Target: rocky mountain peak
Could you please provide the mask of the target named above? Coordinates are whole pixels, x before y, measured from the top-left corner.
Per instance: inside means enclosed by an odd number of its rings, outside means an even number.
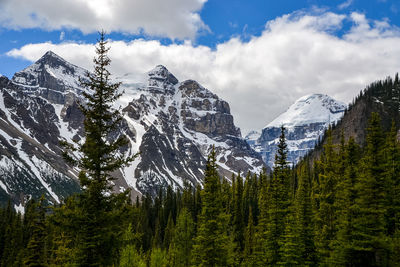
[[[288,161],[294,164],[309,151],[313,148],[318,140],[323,134],[325,130],[330,124],[335,123],[342,117],[346,108],[346,104],[336,100],[325,94],[310,94],[300,98],[284,112],[266,126],[261,133],[253,132],[245,137],[250,146],[261,154],[268,166],[273,167],[274,159],[282,125],[287,129],[286,135],[288,147]]]
[[[68,62],[58,55],[51,51],[47,51],[41,58],[31,65],[19,72],[15,73],[12,79],[13,83],[21,87],[22,90],[31,92],[41,96],[56,104],[64,104],[66,94],[73,93],[79,94],[82,89],[81,86],[80,79],[85,79],[87,70],[72,64]]]
[[[147,73],[148,75],[148,88],[153,91],[158,92],[169,92],[173,93],[175,91],[174,86],[175,85],[179,82],[177,78],[171,73],[169,71],[165,66],[161,65],[157,65],[156,67]]]
[[[72,65],[69,63],[64,59],[52,51],[47,51],[40,59],[36,61],[36,63],[47,64],[55,66],[64,65]]]
[[[7,77],[3,75],[0,74],[0,81],[7,81],[8,82],[9,81]]]
[[[297,126],[318,123],[333,123],[342,117],[344,111],[346,107],[345,103],[338,101],[325,94],[310,94],[312,95],[307,95],[300,98],[283,113],[267,125],[265,128],[275,127],[279,127],[283,125],[288,129],[292,129]]]

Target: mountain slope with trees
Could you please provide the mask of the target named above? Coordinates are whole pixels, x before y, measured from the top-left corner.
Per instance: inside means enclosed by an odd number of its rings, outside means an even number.
[[[371,117],[371,113],[378,113],[382,122],[382,126],[385,131],[389,131],[392,126],[392,122],[394,121],[396,129],[400,129],[400,85],[399,76],[397,73],[394,78],[388,76],[386,79],[377,81],[371,84],[361,91],[359,95],[355,97],[353,101],[345,111],[343,118],[337,122],[337,124],[332,127],[332,136],[334,144],[339,144],[341,139],[342,133],[346,139],[353,137],[356,142],[361,145],[364,145],[366,141],[368,121]],[[324,138],[316,150],[319,151],[323,142],[327,141]]]
[[[321,158],[315,161],[303,160],[293,169],[287,168],[284,132],[282,132],[279,152],[276,158],[276,167],[271,175],[264,173],[257,175],[235,176],[232,185],[219,176],[215,164],[215,152],[211,153],[208,159],[204,188],[196,188],[186,185],[183,191],[173,191],[171,187],[160,191],[154,199],[147,194],[135,203],[116,202],[112,209],[113,218],[118,218],[118,226],[101,226],[101,238],[108,237],[107,230],[115,238],[112,247],[107,243],[101,248],[109,250],[93,264],[128,266],[133,262],[141,266],[246,266],[397,266],[400,262],[400,226],[397,219],[400,215],[400,146],[394,126],[391,131],[384,131],[379,116],[374,112],[368,124],[366,146],[361,148],[352,137],[338,145],[332,144],[331,129],[327,134],[328,142],[323,146]],[[10,207],[1,209],[0,236],[0,254],[5,267],[10,262],[18,263],[18,259],[31,260],[34,246],[39,253],[37,257],[47,264],[78,264],[83,259],[79,256],[90,247],[90,243],[82,242],[87,222],[73,219],[80,215],[82,207],[75,201],[82,196],[74,196],[50,213],[43,213],[44,203],[31,201],[23,218]]]

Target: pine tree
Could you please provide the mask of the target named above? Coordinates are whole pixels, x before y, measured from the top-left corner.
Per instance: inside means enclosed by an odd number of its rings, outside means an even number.
[[[290,176],[289,168],[287,160],[287,147],[285,133],[285,129],[282,125],[281,130],[281,134],[279,140],[277,153],[275,157],[275,162],[273,176],[269,188],[268,219],[266,230],[266,240],[265,240],[267,264],[273,266],[281,262],[281,247],[284,242],[285,223],[289,212],[289,198]]]
[[[298,244],[297,248],[300,254],[300,259],[299,261],[300,265],[315,266],[317,260],[314,241],[314,230],[312,209],[311,196],[311,188],[310,177],[309,164],[306,160],[306,162],[299,166],[299,184],[296,195],[294,206],[295,206],[296,220],[298,235]]]
[[[397,139],[397,133],[396,126],[394,121],[392,121],[392,126],[390,131],[387,135],[385,146],[384,157],[385,155],[385,161],[384,165],[385,169],[385,181],[386,201],[385,205],[387,209],[385,216],[387,235],[391,236],[395,233],[396,229],[400,227],[398,222],[400,218],[400,147],[399,143]]]
[[[256,239],[255,241],[256,236],[254,223],[252,209],[250,206],[249,213],[249,217],[247,226],[245,230],[244,241],[244,242],[243,265],[249,267],[253,266],[257,266],[256,256],[255,252],[256,246]]]
[[[293,205],[289,207],[289,211],[285,219],[285,227],[281,245],[280,246],[280,260],[276,265],[283,266],[300,266],[303,259],[301,257],[303,252],[301,247],[299,247],[300,243],[299,236],[298,226],[296,222],[296,213]]]
[[[336,241],[333,247],[334,249],[332,257],[332,262],[339,265],[354,265],[353,260],[355,257],[352,244],[354,230],[355,208],[356,193],[355,186],[359,171],[360,149],[358,145],[355,142],[354,138],[350,138],[344,152],[345,156],[344,158],[345,165],[344,176],[343,180],[339,182],[336,199],[338,210],[338,229]]]
[[[150,267],[163,267],[167,266],[167,260],[166,253],[165,251],[160,249],[161,248],[155,248],[151,251],[150,262]]]
[[[55,249],[53,252],[53,257],[52,255],[50,266],[73,266],[74,264],[76,251],[75,251],[71,248],[70,247],[71,242],[70,237],[66,236],[65,232],[61,232],[58,236],[54,238],[53,242],[54,242]]]
[[[397,133],[394,121],[393,120],[391,130],[387,135],[385,151],[385,170],[386,192],[386,203],[387,211],[385,215],[387,234],[390,239],[390,243],[392,244],[391,249],[390,263],[394,266],[400,264],[400,145],[397,139]],[[396,76],[397,80],[398,76]]]
[[[129,224],[123,235],[123,239],[124,245],[121,251],[120,259],[120,263],[119,266],[124,267],[129,267],[134,266],[141,267],[145,267],[146,265],[140,254],[141,253],[138,253],[135,243],[136,244],[139,238],[139,235],[132,232],[132,226],[133,225]]]
[[[269,183],[271,179],[267,179],[267,175],[264,171],[260,175],[260,184],[259,205],[260,213],[258,221],[258,224],[256,228],[256,241],[254,255],[255,253],[255,260],[258,266],[266,266],[268,258],[266,256],[267,252],[266,251],[267,233],[268,227],[269,215],[268,211],[269,211],[270,194],[269,193],[270,183]]]
[[[233,227],[233,242],[237,244],[236,252],[239,256],[242,251],[244,246],[244,229],[243,206],[243,180],[239,173],[236,180],[236,184],[234,194],[234,199],[232,215],[233,219],[232,225]]]
[[[152,237],[152,248],[161,248],[162,244],[162,226],[160,222],[160,216],[156,218],[154,233]]]
[[[353,240],[352,244],[356,262],[354,263],[359,266],[375,266],[387,264],[387,246],[385,242],[385,217],[386,209],[385,204],[386,196],[385,192],[383,150],[384,152],[384,137],[382,131],[380,119],[378,113],[372,113],[369,123],[366,148],[365,156],[362,160],[360,170],[360,177],[356,183],[357,197],[355,201],[355,211]]]
[[[168,218],[167,225],[165,229],[163,244],[163,247],[167,250],[169,248],[173,238],[174,234],[174,223],[172,218],[172,214],[171,212]]]
[[[18,215],[13,208],[10,200],[9,199],[7,206],[0,215],[0,226],[1,240],[2,246],[0,252],[0,266],[19,266],[23,264],[23,252],[24,247],[23,238],[23,230],[21,216],[18,212]],[[36,203],[35,204],[35,210],[31,212],[35,219],[37,218],[37,214]]]
[[[319,171],[318,175],[319,187],[318,201],[319,205],[318,209],[315,214],[316,227],[315,242],[321,262],[325,264],[329,261],[331,250],[332,252],[332,242],[334,241],[336,234],[336,209],[335,204],[336,188],[338,179],[337,174],[338,169],[340,169],[336,152],[335,153],[335,148],[332,142],[332,130],[330,127],[327,132],[327,139],[319,165]]]
[[[45,221],[45,216],[44,197],[42,196],[36,207],[35,217],[34,218],[32,228],[32,235],[27,246],[26,257],[24,261],[24,265],[27,266],[38,267],[47,265],[45,251],[45,239],[46,235],[45,228],[46,228]]]
[[[170,265],[174,266],[183,266],[187,267],[191,265],[191,257],[195,232],[195,227],[194,222],[188,210],[185,208],[181,210],[181,211],[178,217],[172,242],[172,246],[170,248],[171,251],[169,252],[173,254],[171,262],[175,263]]]
[[[227,266],[228,240],[226,233],[227,226],[229,221],[221,202],[221,185],[219,176],[217,170],[216,158],[214,148],[208,158],[205,172],[204,183],[204,188],[201,193],[202,205],[201,213],[199,217],[198,231],[194,248],[194,254],[195,264],[199,266]]]
[[[116,139],[110,137],[116,130],[122,119],[119,110],[113,110],[112,105],[121,96],[117,91],[121,83],[112,83],[110,73],[107,68],[111,62],[107,55],[108,50],[104,32],[101,32],[99,41],[96,48],[97,56],[94,60],[94,73],[87,73],[87,80],[81,81],[82,86],[86,88],[88,92],[83,92],[86,102],[80,104],[80,109],[85,117],[84,121],[85,137],[84,143],[75,148],[72,144],[63,143],[67,150],[64,154],[66,159],[75,164],[81,169],[79,176],[82,192],[78,199],[81,210],[77,217],[77,222],[81,227],[79,232],[80,238],[79,246],[80,256],[78,261],[80,265],[88,266],[111,265],[115,258],[117,236],[121,230],[118,223],[119,209],[127,200],[128,192],[117,194],[112,193],[112,172],[126,165],[133,160],[133,157],[127,157],[120,151],[121,147],[127,144],[126,136],[122,135]],[[76,149],[83,157],[75,161],[70,153]]]

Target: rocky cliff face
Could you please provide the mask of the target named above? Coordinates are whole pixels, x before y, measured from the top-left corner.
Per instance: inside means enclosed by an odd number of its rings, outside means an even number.
[[[220,173],[228,177],[233,173],[250,171],[259,173],[264,165],[260,156],[252,150],[241,136],[240,131],[234,124],[228,103],[220,99],[214,94],[193,80],[184,81],[180,83],[164,66],[158,66],[150,72],[147,84],[135,89],[136,95],[131,92],[133,99],[124,109],[125,119],[130,127],[135,133],[135,139],[131,139],[131,147],[141,151],[139,158],[133,163],[135,167],[133,176],[126,176],[129,185],[141,192],[150,191],[154,194],[158,188],[168,185],[178,188],[182,188],[184,181],[194,184],[201,182],[207,156],[214,145],[216,151]],[[133,171],[132,166],[124,172]]]
[[[191,80],[181,82],[162,65],[148,72],[148,82],[140,84],[126,84],[120,89],[126,92],[116,106],[122,108],[124,119],[114,137],[124,133],[130,141],[128,146],[122,149],[130,155],[140,151],[140,155],[130,166],[116,172],[115,190],[122,190],[128,187],[132,188],[134,194],[148,193],[155,194],[159,188],[168,185],[181,189],[186,181],[192,184],[201,183],[207,155],[214,145],[221,174],[229,178],[232,173],[252,171],[259,172],[265,166],[261,158],[246,142],[241,136],[240,131],[235,125],[227,103],[195,81]],[[19,72],[10,81],[5,77],[0,77],[0,171],[0,199],[4,200],[11,195],[16,205],[23,203],[26,198],[39,196],[44,193],[54,202],[58,202],[71,193],[80,190],[76,178],[79,170],[71,168],[65,164],[61,156],[62,149],[58,143],[62,140],[70,142],[83,140],[83,117],[78,107],[77,101],[83,101],[80,94],[84,89],[80,87],[79,79],[84,79],[85,70],[67,62],[52,52],[48,52],[34,64]]]
[[[330,124],[334,124],[343,116],[346,106],[344,103],[337,101],[327,95],[317,94],[305,96],[299,99],[285,112],[279,116],[265,127],[259,135],[257,132],[250,133],[246,138],[253,148],[260,153],[268,166],[273,167],[274,159],[281,130],[280,128],[282,125],[287,129],[286,134],[288,149],[288,162],[295,164],[309,151],[313,149],[318,140]]]
[[[79,185],[74,178],[77,172],[66,165],[60,155],[61,151],[59,144],[60,131],[62,127],[54,106],[45,99],[32,93],[27,93],[3,76],[0,81],[0,177],[0,197],[3,202],[10,196],[17,205],[33,196],[37,197],[43,194],[54,202],[58,202],[66,195],[79,190]]]

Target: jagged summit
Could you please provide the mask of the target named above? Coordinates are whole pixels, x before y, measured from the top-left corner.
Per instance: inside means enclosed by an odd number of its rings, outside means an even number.
[[[288,129],[292,129],[293,127],[315,123],[333,123],[342,117],[344,111],[346,107],[345,103],[338,101],[325,94],[312,94],[301,97],[294,104],[289,107],[287,111],[283,113],[267,125],[265,128],[272,127],[279,127],[283,125]]]
[[[54,51],[49,50],[38,60],[35,62],[49,62],[49,63],[53,61],[59,61],[61,63],[66,63],[70,64],[65,59],[53,52]]]
[[[84,69],[68,62],[64,59],[51,51],[47,51],[41,58],[31,65],[21,71],[14,74],[12,81],[15,84],[23,86],[24,89],[32,92],[36,92],[47,99],[49,99],[53,102],[61,104],[64,100],[60,94],[56,95],[51,92],[59,92],[63,94],[69,91],[79,92],[81,89],[80,79],[85,79],[87,70]]]
[[[157,91],[162,91],[160,92],[169,91],[174,91],[174,85],[175,85],[179,82],[177,78],[171,73],[169,71],[165,66],[161,65],[157,65],[156,67],[148,72],[148,86],[150,89],[154,89]]]

